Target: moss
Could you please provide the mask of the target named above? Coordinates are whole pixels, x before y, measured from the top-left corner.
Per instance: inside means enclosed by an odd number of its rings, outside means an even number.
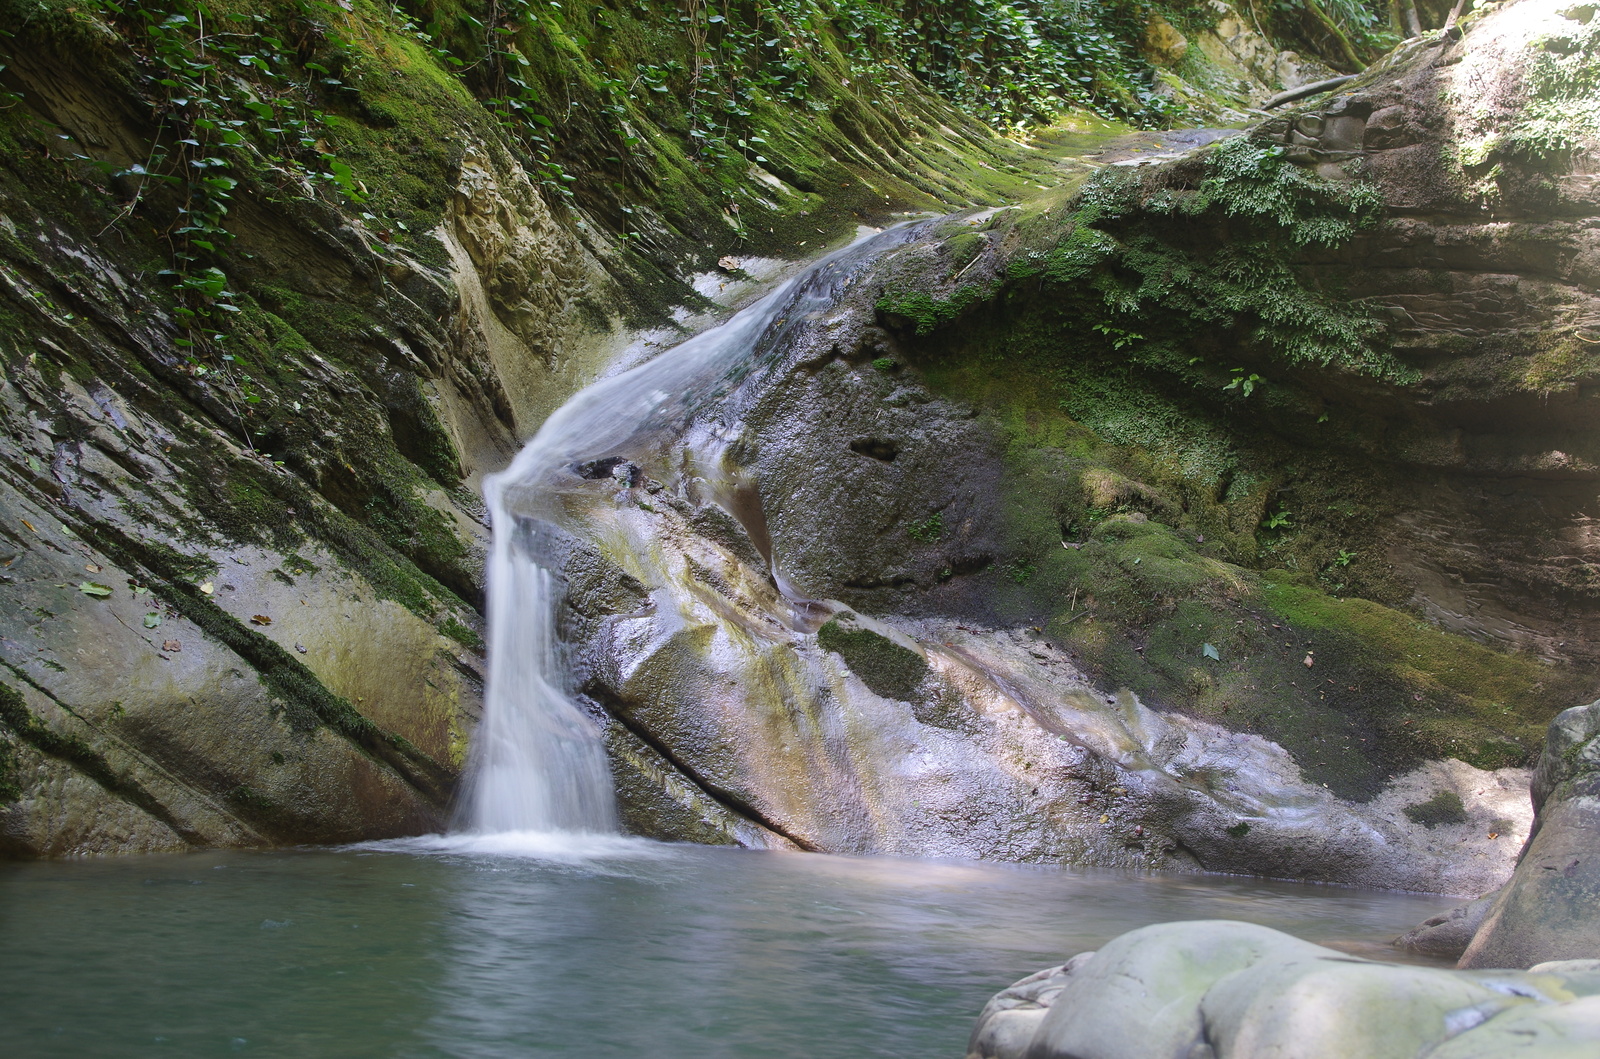
[[[134,778],[117,769],[86,741],[75,735],[65,734],[46,724],[29,709],[21,694],[7,684],[0,683],[0,726],[42,754],[62,760],[112,794],[129,802],[165,824],[181,837],[194,843],[200,839],[197,833],[169,813],[163,805]],[[16,670],[8,664],[7,668],[15,674]]]
[[[1515,120],[1496,142],[1489,154],[1540,162],[1563,158],[1600,139],[1600,112],[1593,103],[1600,91],[1600,20],[1591,16],[1587,22],[1577,22],[1537,42],[1537,51],[1525,76],[1527,99],[1517,110]]]
[[[22,793],[21,780],[14,744],[9,740],[0,740],[0,805],[10,804],[18,800]]]
[[[1467,823],[1468,819],[1463,802],[1459,795],[1453,791],[1442,790],[1426,801],[1405,806],[1402,811],[1413,822],[1431,828]]]
[[[460,644],[475,651],[481,651],[485,649],[484,641],[475,631],[461,622],[452,615],[440,627],[441,633]]]
[[[937,540],[943,536],[944,532],[942,512],[935,512],[928,518],[920,522],[910,524],[907,528],[907,533],[914,540],[924,543],[930,543]]]
[[[1545,398],[1558,392],[1575,391],[1579,385],[1600,378],[1600,341],[1571,332],[1565,334],[1543,335],[1540,347],[1518,365],[1520,378],[1514,380],[1527,389]]]
[[[854,616],[846,613],[829,621],[818,630],[818,642],[824,649],[838,653],[850,669],[875,693],[883,697],[908,701],[915,698],[919,687],[928,673],[927,663],[920,655],[875,632],[861,626],[852,620]]]
[[[1098,681],[1133,689],[1158,708],[1177,709],[1235,729],[1255,731],[1284,745],[1309,777],[1346,797],[1371,797],[1393,775],[1427,758],[1453,755],[1485,769],[1524,763],[1538,746],[1553,703],[1578,700],[1587,678],[1447,634],[1383,603],[1332,596],[1319,586],[1362,584],[1389,593],[1380,563],[1370,560],[1373,524],[1388,502],[1383,473],[1334,454],[1303,451],[1275,435],[1257,435],[1248,420],[1220,417],[1192,395],[1121,368],[1109,337],[1075,330],[1059,315],[1028,302],[972,319],[948,342],[921,346],[913,361],[934,391],[976,404],[1006,446],[1006,474],[1001,484],[1004,542],[990,589],[1003,621],[1035,625],[1072,650]],[[1259,532],[1265,513],[1287,503],[1296,514],[1290,530]],[[1251,566],[1280,563],[1307,569],[1260,573]],[[1056,369],[1068,346],[1079,351],[1066,369]]]
[[[891,325],[902,329],[910,325],[918,335],[930,333],[942,324],[957,319],[969,308],[986,299],[993,290],[974,283],[959,288],[947,297],[940,297],[920,291],[886,293],[877,304],[876,309]]]

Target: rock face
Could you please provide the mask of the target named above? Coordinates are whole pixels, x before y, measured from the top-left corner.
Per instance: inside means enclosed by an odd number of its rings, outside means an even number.
[[[397,8],[268,2],[234,10],[146,23],[143,8],[0,1],[0,741],[0,855],[27,856],[359,840],[443,827],[480,707],[482,566],[487,529],[478,486],[547,415],[631,340],[619,321],[662,324],[656,342],[681,337],[670,304],[706,305],[741,288],[694,272],[736,249],[764,279],[798,246],[850,232],[864,213],[994,198],[994,181],[1045,168],[912,83],[891,118],[838,83],[805,99],[803,120],[733,190],[708,174],[673,110],[670,131],[584,74],[590,62],[528,19],[510,53],[562,86],[562,165],[537,149],[554,123],[541,113],[524,141],[473,91],[471,69]],[[642,743],[618,742],[628,791],[643,783],[682,794],[673,833],[761,838],[760,826],[728,815]],[[595,47],[639,47],[642,35],[605,30]],[[182,62],[206,85],[165,76]]]
[[[160,135],[133,89],[140,71],[116,32],[87,13],[57,36],[23,31],[8,62],[0,189],[0,597],[0,854],[31,856],[349,841],[442,828],[479,708],[483,662],[477,601],[487,529],[474,487],[479,474],[509,458],[521,433],[590,366],[574,330],[573,301],[606,289],[595,261],[553,217],[519,163],[472,117],[466,92],[429,100],[452,113],[456,146],[416,141],[415,112],[382,123],[416,181],[436,181],[386,214],[352,210],[282,169],[236,162],[226,309],[209,309],[218,332],[225,312],[237,322],[223,347],[196,332],[195,305],[173,300],[155,236],[171,203],[156,188],[106,182],[99,174],[148,162]],[[68,163],[38,146],[40,137],[81,145],[85,161]]]
[[[1477,53],[1527,56],[1559,14],[1530,2],[1528,20],[1483,19],[1464,37],[1420,42],[1339,96],[1200,154],[1090,186],[1080,203],[1030,218],[980,213],[917,233],[762,355],[728,398],[726,416],[663,453],[622,453],[640,472],[592,479],[567,528],[590,548],[572,583],[570,638],[581,687],[596,709],[730,815],[804,848],[1229,870],[1479,895],[1504,883],[1528,818],[1521,763],[1548,721],[1551,697],[1586,693],[1594,673],[1527,581],[1508,594],[1517,635],[1497,636],[1483,609],[1467,606],[1446,634],[1359,591],[1438,616],[1462,603],[1432,562],[1485,562],[1479,530],[1532,541],[1542,529],[1465,511],[1509,452],[1542,443],[1534,427],[1482,416],[1519,413],[1523,382],[1441,398],[1462,362],[1526,365],[1511,320],[1582,319],[1593,299],[1578,275],[1537,280],[1473,350],[1452,361],[1438,352],[1488,318],[1456,319],[1452,298],[1398,328],[1339,315],[1320,290],[1370,281],[1363,311],[1505,273],[1510,248],[1493,233],[1521,225],[1526,239],[1588,239],[1586,221],[1536,226],[1509,160],[1500,177],[1517,209],[1504,221],[1466,193],[1443,152],[1462,126],[1452,114],[1375,115],[1412,97],[1429,99]],[[1224,291],[1230,310],[1195,308],[1213,290],[1198,283],[1169,302],[1132,300],[1201,268],[1228,241],[1258,240],[1246,274],[1273,277],[1275,303],[1251,302],[1265,283]],[[1426,456],[1411,440],[1453,434],[1464,401],[1496,440],[1428,451],[1449,463],[1421,494],[1398,469]],[[1320,320],[1373,359],[1282,364],[1306,319]],[[1449,215],[1478,236],[1450,263],[1420,258],[1409,233]],[[686,803],[630,796],[630,826],[671,837]],[[1546,166],[1552,187],[1585,217],[1584,153]],[[1444,214],[1415,205],[1424,185],[1455,189]],[[1437,503],[1426,539],[1405,528],[1419,503]],[[1414,173],[1379,155],[1425,142]],[[1524,65],[1502,61],[1502,90],[1511,99]],[[1544,497],[1550,480],[1530,477],[1505,490]],[[1558,667],[1504,649],[1549,646]]]
[[[1567,1059],[1600,1049],[1600,959],[1546,963],[1527,971],[1450,971],[1361,960],[1264,928],[1234,921],[1161,924],[1124,934],[1102,948],[1026,978],[992,998],[981,1015],[969,1045],[968,1059],[1261,1059],[1389,1059],[1494,1057],[1512,1054]]]
[[[1600,951],[1600,767],[1600,702],[1563,711],[1551,726],[1549,738],[1534,775],[1532,793],[1536,809],[1535,824],[1510,882],[1496,900],[1461,958],[1460,967],[1523,967],[1551,960],[1586,958]]]
[[[704,423],[661,453],[630,453],[626,471],[573,479],[567,528],[586,544],[569,552],[567,629],[583,694],[607,717],[731,813],[803,849],[1194,869],[1202,867],[1403,888],[1482,892],[1504,879],[1513,845],[1486,836],[1526,818],[1522,770],[1481,771],[1458,761],[1427,761],[1390,778],[1374,798],[1352,802],[1307,779],[1285,750],[1258,736],[1151,708],[1133,693],[1101,690],[1050,637],[1027,627],[996,628],[984,582],[973,577],[1003,546],[995,506],[984,499],[1005,474],[999,439],[964,406],[935,398],[884,353],[863,289],[872,290],[869,271],[724,400],[726,422]],[[631,827],[672,838],[685,814],[709,818],[670,792],[647,799],[619,772]],[[1422,823],[1406,812],[1442,789],[1464,800],[1459,820]],[[921,615],[892,615],[911,602]]]
[[[1582,665],[1594,595],[1592,361],[1595,189],[1589,131],[1528,109],[1538,62],[1586,62],[1593,26],[1530,0],[1454,35],[1417,43],[1346,91],[1205,153],[1092,186],[1078,205],[971,215],[919,233],[873,274],[855,277],[732,383],[715,428],[575,474],[566,521],[564,634],[576,683],[605,730],[628,826],[661,837],[817,849],[1226,870],[1471,894],[1501,884],[1528,823],[1522,733],[1591,674],[1439,633],[1400,604],[1478,640]],[[27,855],[367,838],[441,826],[477,709],[483,513],[474,486],[598,362],[619,281],[649,286],[650,268],[620,269],[591,220],[554,208],[460,83],[389,62],[417,50],[387,24],[352,41],[347,149],[374,181],[370,210],[265,166],[233,200],[234,354],[201,353],[170,289],[140,286],[168,251],[145,239],[176,205],[93,175],[63,184],[53,149],[64,135],[126,184],[160,133],[122,83],[146,83],[111,28],[82,13],[83,54],[56,41],[0,69],[27,109],[0,107],[0,355],[0,564],[0,850]],[[683,249],[693,217],[740,233],[760,214],[800,240],[855,222],[850,209],[811,215],[835,184],[877,211],[880,188],[973,188],[927,160],[957,154],[988,174],[1009,157],[962,123],[951,141],[909,134],[858,101],[817,119],[840,158],[885,157],[869,195],[837,159],[782,166],[738,212],[667,181],[655,208],[618,221],[634,241]],[[1311,319],[1352,347],[1393,337],[1416,385],[1313,355],[1274,360]],[[1193,45],[1226,48],[1257,90],[1285,79],[1278,55],[1234,17]],[[1139,300],[1199,275],[1235,278],[1214,305],[1188,287],[1159,307]],[[1265,230],[1263,257],[1211,260]]]

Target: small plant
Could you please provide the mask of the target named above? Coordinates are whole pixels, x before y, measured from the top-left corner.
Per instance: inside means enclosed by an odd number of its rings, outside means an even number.
[[[944,530],[942,519],[942,513],[936,511],[932,516],[921,522],[911,524],[907,528],[908,534],[915,540],[926,543],[932,542],[942,537]]]
[[[1271,531],[1293,528],[1292,515],[1281,503],[1277,510],[1267,515],[1261,523],[1262,528]]]
[[[895,367],[895,361],[889,357],[882,357],[874,359],[871,363],[872,367],[879,371],[887,372]]]
[[[1357,556],[1358,553],[1341,549],[1337,557],[1332,561],[1332,565],[1337,567],[1344,568],[1349,566]]]
[[[1241,368],[1234,368],[1232,380],[1222,388],[1226,391],[1238,391],[1243,397],[1249,397],[1257,386],[1262,384],[1266,381],[1258,374],[1252,373],[1246,376]]]
[[[1124,330],[1104,323],[1094,325],[1093,330],[1106,336],[1111,342],[1114,350],[1120,350],[1144,339],[1143,335]]]

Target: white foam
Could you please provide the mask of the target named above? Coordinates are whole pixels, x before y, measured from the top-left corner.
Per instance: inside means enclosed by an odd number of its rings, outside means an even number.
[[[670,858],[675,851],[672,845],[638,837],[585,831],[561,831],[516,830],[493,833],[468,832],[449,834],[436,834],[359,843],[345,848],[353,851],[388,852],[416,855],[458,855],[529,860],[553,863],[586,866],[602,861]]]

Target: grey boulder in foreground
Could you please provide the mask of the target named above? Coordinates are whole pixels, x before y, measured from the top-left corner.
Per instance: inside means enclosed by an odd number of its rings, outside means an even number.
[[[1591,1059],[1600,1054],[1600,958],[1546,963],[1525,971],[1451,970],[1383,963],[1357,958],[1263,927],[1228,920],[1159,924],[1122,935],[1101,949],[1025,978],[995,996],[983,1010],[969,1044],[968,1059],[1406,1059],[1501,1059],[1509,1056],[1548,1059]]]
[[[1549,960],[1600,955],[1600,705],[1600,701],[1562,711],[1552,723],[1532,783],[1535,822],[1512,879],[1495,900],[1461,960],[1461,967],[1523,966]]]

